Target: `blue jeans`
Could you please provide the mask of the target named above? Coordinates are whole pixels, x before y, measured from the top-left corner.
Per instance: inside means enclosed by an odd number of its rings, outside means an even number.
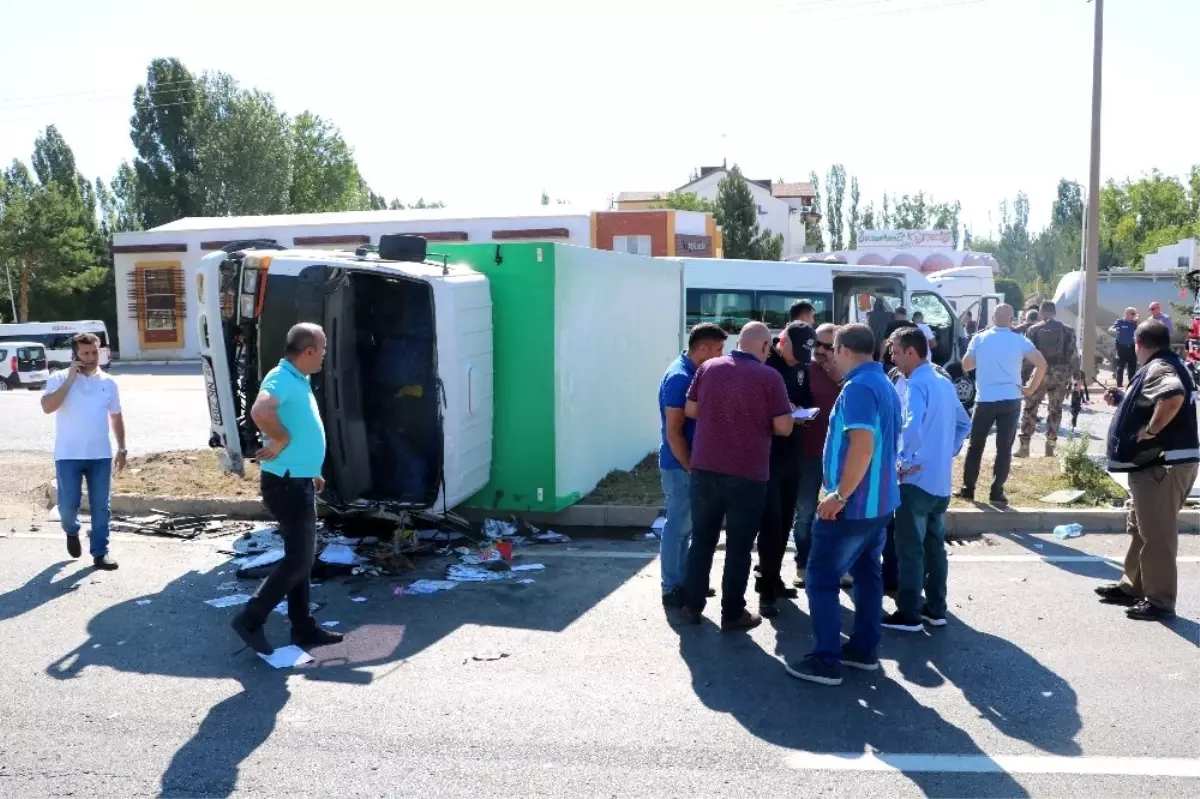
[[[745,595],[750,573],[752,548],[758,532],[767,493],[767,482],[754,480],[693,469],[690,488],[693,523],[693,542],[687,556],[686,590],[688,607],[700,613],[705,607],[713,558],[718,544],[723,522],[726,530],[726,555],[722,583],[722,619],[733,620],[741,617],[746,608]]]
[[[665,595],[684,586],[686,562],[692,534],[692,515],[690,493],[690,474],[682,468],[661,470],[661,483],[665,498],[666,518],[660,542],[661,591]]]
[[[76,536],[81,531],[78,517],[82,499],[83,483],[86,477],[91,522],[90,553],[93,557],[104,557],[108,552],[110,514],[111,462],[109,458],[91,460],[59,460],[55,461],[58,506],[62,526],[67,535]]]
[[[900,612],[911,617],[919,616],[922,611],[922,593],[931,612],[943,617],[946,612],[948,561],[945,549],[945,534],[944,517],[951,498],[933,495],[914,485],[900,485],[901,505],[896,514],[895,535],[895,546],[898,557],[898,584],[897,607]]]
[[[798,570],[806,568],[811,544],[811,528],[816,515],[823,475],[822,457],[805,457],[800,460],[799,492],[793,529],[793,536],[796,549],[796,564]]]
[[[881,561],[890,516],[859,520],[836,519],[832,521],[817,519],[812,526],[812,545],[807,566],[806,591],[816,646],[811,653],[826,666],[840,665],[841,649],[841,609],[839,598],[841,576],[848,572],[853,579],[853,596],[855,609],[854,630],[847,647],[868,655],[874,655],[881,639],[883,589]]]

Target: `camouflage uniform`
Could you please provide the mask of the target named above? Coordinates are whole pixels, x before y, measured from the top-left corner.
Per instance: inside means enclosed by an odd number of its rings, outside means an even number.
[[[1051,453],[1057,439],[1064,403],[1070,391],[1074,375],[1078,369],[1079,358],[1074,331],[1055,318],[1050,318],[1036,323],[1029,328],[1026,335],[1046,358],[1049,368],[1045,378],[1034,393],[1026,398],[1019,434],[1020,446],[1019,453],[1027,454],[1036,424],[1038,411],[1044,397],[1047,401],[1047,454]]]

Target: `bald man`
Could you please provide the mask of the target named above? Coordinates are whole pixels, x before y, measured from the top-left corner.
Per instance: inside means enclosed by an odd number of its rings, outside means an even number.
[[[342,635],[319,627],[310,610],[310,575],[315,556],[316,536],[316,497],[324,488],[322,470],[326,449],[325,432],[309,379],[321,370],[326,349],[326,336],[320,326],[306,322],[292,327],[287,334],[284,358],[264,377],[250,414],[264,437],[263,447],[254,455],[260,464],[263,503],[276,522],[284,544],[284,556],[231,625],[243,642],[260,654],[272,653],[263,627],[272,610],[286,597],[292,644],[308,648],[341,641]]]
[[[1012,329],[1014,310],[1011,305],[1001,304],[993,312],[993,326],[972,338],[963,361],[964,371],[975,371],[977,401],[974,409],[969,447],[964,466],[963,485],[958,493],[959,498],[974,501],[984,446],[993,426],[997,431],[997,451],[989,500],[993,505],[1006,506],[1008,502],[1004,489],[1010,470],[1022,399],[1035,391],[1045,377],[1048,366],[1045,358],[1028,338]],[[1026,387],[1022,382],[1022,365],[1026,360],[1035,365],[1030,384]]]
[[[785,383],[779,372],[764,365],[771,348],[771,334],[766,325],[754,321],[741,329],[738,349],[729,355],[707,360],[698,369],[687,398],[685,415],[697,421],[691,455],[692,546],[689,550],[685,581],[685,612],[692,623],[702,622],[712,562],[723,525],[726,531],[726,555],[722,586],[721,629],[728,632],[752,629],[761,623],[761,617],[746,610],[745,595],[750,573],[751,552],[760,524],[767,495],[772,437],[791,435],[794,421]]]

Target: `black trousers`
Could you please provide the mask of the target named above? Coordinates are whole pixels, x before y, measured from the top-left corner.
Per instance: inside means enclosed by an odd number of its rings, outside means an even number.
[[[994,426],[997,430],[996,443],[997,448],[991,492],[995,494],[1002,491],[1009,475],[1022,404],[1020,399],[977,403],[974,409],[968,449],[964,465],[963,487],[969,491],[974,491],[979,475],[982,457],[987,438]]]
[[[692,543],[688,553],[685,586],[689,608],[701,613],[705,606],[712,564],[723,524],[726,532],[726,553],[722,584],[721,617],[727,620],[738,619],[746,609],[745,593],[750,573],[752,552],[756,531],[761,519],[768,483],[693,469],[690,488],[692,511]]]
[[[316,624],[310,612],[310,577],[315,558],[316,525],[315,487],[312,478],[280,477],[263,471],[261,475],[261,488],[264,505],[278,524],[278,531],[284,542],[284,557],[258,588],[246,608],[245,618],[253,626],[261,626],[275,607],[286,597],[288,601],[288,616],[294,630],[307,630]]]
[[[760,576],[757,582],[757,590],[763,599],[777,599],[784,586],[782,579],[782,566],[788,540],[791,535],[795,517],[800,485],[800,459],[798,451],[794,457],[773,458],[762,517],[757,540],[758,559]]]
[[[1125,374],[1127,373],[1129,382],[1131,383],[1137,370],[1137,358],[1135,346],[1131,344],[1116,344],[1116,357],[1115,378],[1117,387],[1123,387]]]

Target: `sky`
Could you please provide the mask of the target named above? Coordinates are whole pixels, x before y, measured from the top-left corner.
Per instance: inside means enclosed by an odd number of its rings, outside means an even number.
[[[436,0],[301,2],[210,0],[206,4],[135,0],[92,2],[0,0],[0,26],[7,34],[0,55],[0,160],[28,159],[38,130],[55,123],[71,145],[83,174],[108,179],[134,153],[128,136],[132,94],[152,57],[177,56],[193,71],[218,70],[272,94],[290,115],[307,109],[339,124],[371,188],[387,197],[436,199],[461,208],[511,211],[536,205],[543,190],[578,207],[603,208],[620,191],[668,190],[683,184],[697,166],[737,162],[749,177],[802,181],[838,162],[860,180],[863,202],[923,190],[938,200],[959,200],[974,235],[986,235],[998,225],[1000,201],[1026,191],[1035,230],[1047,219],[1059,177],[1087,183],[1094,6],[1084,0],[617,0],[586,4],[561,0]],[[1101,176],[1120,180],[1156,168],[1178,175],[1200,160],[1200,0],[1107,0],[1105,14]]]

